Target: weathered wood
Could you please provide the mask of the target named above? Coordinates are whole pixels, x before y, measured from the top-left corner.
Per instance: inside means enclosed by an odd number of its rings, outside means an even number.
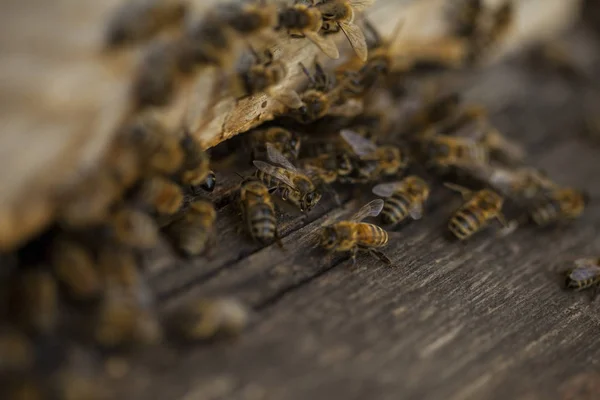
[[[444,233],[448,216],[460,203],[458,196],[438,187],[423,219],[397,229],[401,235],[385,250],[395,264],[387,268],[368,256],[361,256],[354,267],[347,258],[326,259],[324,254],[312,248],[310,234],[327,219],[351,211],[365,200],[344,198],[344,209],[334,209],[331,200],[314,211],[307,225],[291,217],[284,222],[284,243],[289,251],[283,252],[274,245],[261,249],[234,233],[239,224],[230,205],[219,210],[219,234],[213,259],[187,261],[165,257],[151,272],[151,283],[157,290],[163,312],[192,297],[211,294],[234,294],[254,308],[253,323],[238,341],[181,348],[165,345],[134,357],[132,372],[119,385],[123,398],[158,399],[400,399],[498,400],[595,399],[598,395],[596,364],[600,356],[596,340],[600,322],[597,303],[591,303],[586,296],[561,291],[557,273],[576,258],[600,255],[600,207],[594,201],[582,219],[570,225],[553,229],[524,228],[505,238],[496,238],[492,228],[463,244],[449,241]],[[539,70],[531,70],[524,61],[515,61],[471,77],[467,98],[484,101],[493,110],[492,121],[507,135],[524,143],[531,154],[527,162],[546,170],[557,181],[587,190],[593,199],[600,198],[598,150],[576,134],[582,129],[581,87]]]

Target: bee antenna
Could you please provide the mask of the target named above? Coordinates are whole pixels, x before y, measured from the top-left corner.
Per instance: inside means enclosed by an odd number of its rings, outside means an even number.
[[[234,172],[235,174],[243,180],[247,179],[242,175],[237,172]]]
[[[310,83],[314,85],[315,83],[315,81],[313,77],[308,70],[304,65],[303,63],[299,63],[300,66],[303,72],[307,77],[308,78]]]

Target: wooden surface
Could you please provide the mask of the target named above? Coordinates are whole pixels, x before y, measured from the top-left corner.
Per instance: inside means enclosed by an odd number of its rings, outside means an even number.
[[[179,347],[167,344],[134,356],[131,374],[115,384],[120,399],[293,399],[413,399],[417,400],[512,399],[600,399],[600,349],[597,344],[600,327],[600,303],[591,303],[587,295],[562,292],[556,274],[576,258],[600,255],[600,145],[582,137],[582,86],[546,72],[531,69],[523,60],[513,60],[486,72],[468,74],[467,97],[484,101],[493,111],[492,119],[505,134],[524,143],[531,154],[527,162],[544,169],[557,181],[587,190],[594,199],[583,218],[570,225],[554,229],[524,228],[505,238],[496,238],[492,228],[462,245],[448,240],[444,230],[449,214],[461,204],[458,196],[437,187],[423,219],[399,228],[401,238],[395,238],[386,251],[395,264],[390,268],[365,255],[354,266],[344,256],[331,260],[312,246],[310,235],[327,218],[350,212],[365,201],[342,193],[344,207],[334,210],[331,201],[321,203],[305,221],[286,216],[281,226],[286,253],[275,246],[259,248],[237,232],[241,225],[234,207],[227,204],[226,189],[216,193],[221,199],[217,227],[219,239],[210,259],[181,260],[164,248],[156,250],[148,269],[161,309],[165,313],[188,298],[216,294],[236,295],[254,309],[251,327],[236,341],[215,344]],[[579,37],[587,61],[594,59],[589,52],[598,44]]]

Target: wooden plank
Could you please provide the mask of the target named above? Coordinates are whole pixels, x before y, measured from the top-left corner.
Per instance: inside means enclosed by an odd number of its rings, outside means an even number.
[[[167,268],[156,268],[151,282],[160,295],[163,312],[194,296],[212,294],[235,294],[254,308],[253,323],[238,341],[194,347],[162,346],[134,357],[132,371],[124,381],[115,383],[123,398],[144,399],[365,399],[541,399],[597,398],[595,365],[600,356],[595,340],[600,324],[598,303],[590,303],[586,296],[561,291],[556,272],[575,258],[600,254],[600,207],[594,202],[581,220],[557,229],[526,228],[498,240],[491,229],[464,244],[448,242],[443,230],[449,214],[461,203],[457,196],[438,188],[423,220],[398,229],[402,236],[385,250],[396,266],[386,267],[364,255],[354,266],[346,259],[325,260],[323,254],[312,250],[310,235],[326,219],[358,207],[362,200],[344,198],[344,210],[334,209],[331,201],[318,210],[306,226],[292,218],[285,222],[284,241],[289,252],[282,252],[275,246],[259,249],[233,235],[236,223],[231,205],[220,211],[219,236],[214,260],[176,261]],[[545,169],[557,181],[587,190],[593,198],[600,198],[598,150],[574,133],[582,128],[580,87],[531,69],[522,62],[514,61],[483,73],[467,93],[470,99],[498,100],[490,105],[496,127],[524,143],[530,151],[529,163]],[[504,86],[518,88],[498,97],[488,94]],[[591,387],[589,394],[580,394],[584,387]]]

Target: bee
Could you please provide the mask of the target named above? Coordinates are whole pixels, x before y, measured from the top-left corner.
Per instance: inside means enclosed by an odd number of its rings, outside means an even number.
[[[182,24],[187,11],[187,6],[182,0],[169,0],[165,1],[159,0],[141,0],[128,2],[119,7],[109,22],[106,40],[108,46],[114,48],[133,44],[150,39],[164,29],[174,26]]]
[[[236,31],[239,35],[246,36],[250,36],[258,34],[266,30],[274,29],[278,22],[278,16],[275,4],[267,4],[263,1],[258,2],[256,1],[249,4],[241,4],[231,3],[219,4],[217,10],[218,19],[220,20]]]
[[[0,333],[0,375],[5,373],[24,372],[31,369],[34,365],[35,359],[34,345],[27,337],[26,335],[12,328],[7,329],[5,327]]]
[[[460,192],[465,200],[465,203],[454,213],[449,222],[448,227],[451,233],[460,240],[465,240],[485,227],[491,219],[495,219],[499,221],[505,229],[509,227],[502,213],[502,208],[504,201],[503,197],[494,191],[489,189],[484,189],[474,192],[468,189],[458,185],[447,183],[445,185],[451,189]]]
[[[247,308],[237,300],[232,298],[214,298],[212,299],[198,299],[182,307],[174,313],[171,319],[171,324],[173,332],[183,339],[191,341],[215,339],[221,337],[234,336],[239,334],[247,324],[249,319],[249,312]]]
[[[586,258],[575,260],[575,268],[566,271],[566,278],[565,287],[572,290],[579,291],[594,287],[593,297],[597,296],[598,286],[600,283],[600,259]]]
[[[352,131],[345,129],[339,133],[352,149],[353,153],[357,155],[359,158],[356,168],[358,174],[357,181],[372,181],[388,175],[394,175],[405,169],[408,163],[406,157],[398,147],[389,145],[376,146],[376,144]]]
[[[95,299],[99,297],[103,288],[102,281],[99,275],[93,254],[82,244],[67,238],[59,238],[54,241],[52,248],[52,266],[54,273],[59,281],[63,283],[74,298],[85,301]]]
[[[13,288],[15,291],[11,309],[16,310],[16,318],[20,325],[28,331],[38,334],[45,335],[53,333],[58,325],[59,313],[59,306],[58,291],[56,282],[50,273],[39,269],[22,272],[17,278],[17,282]]]
[[[324,37],[319,34],[323,24],[323,18],[320,12],[317,8],[308,6],[303,4],[293,4],[295,5],[285,7],[278,12],[278,24],[275,29],[278,30],[286,30],[291,37],[306,37],[312,42],[329,57],[335,59],[339,59],[339,51],[334,41],[329,37]]]
[[[155,245],[158,239],[158,229],[156,224],[150,216],[143,212],[127,206],[121,206],[113,212],[108,221],[107,227],[114,238],[122,244],[136,248],[145,249],[149,248]]]
[[[359,59],[363,62],[367,60],[368,50],[365,36],[360,27],[354,24],[355,16],[355,11],[362,11],[369,6],[374,3],[374,0],[324,0],[317,3],[315,6],[321,13],[323,21],[320,32],[325,35],[342,31],[347,38]]]
[[[136,147],[139,152],[139,158],[142,162],[142,170],[150,174],[154,173],[159,174],[172,174],[179,170],[184,160],[184,153],[176,136],[170,132],[152,115],[148,113],[140,115],[134,119],[126,126],[121,134],[125,136],[124,140],[130,141],[130,145]]]
[[[242,215],[248,230],[252,238],[262,244],[269,244],[275,241],[279,241],[277,226],[277,220],[275,212],[275,208],[270,194],[268,188],[256,178],[247,178],[242,181],[240,187],[239,198]]]
[[[195,256],[203,254],[206,250],[211,239],[214,228],[214,223],[216,219],[216,212],[213,204],[209,201],[201,199],[191,203],[184,216],[180,219],[175,221],[166,228],[168,234],[175,246],[187,256]]]
[[[266,143],[270,143],[274,147],[288,160],[297,160],[300,151],[301,141],[297,134],[291,131],[281,127],[270,127],[270,128],[253,131],[250,136],[250,142],[252,149],[252,155],[254,159],[264,158],[266,155]]]
[[[267,142],[267,152],[269,160],[280,166],[275,166],[262,161],[255,160],[253,163],[257,169],[257,178],[263,182],[269,188],[277,188],[281,196],[284,201],[288,200],[303,212],[308,212],[318,203],[321,198],[321,194],[317,191],[312,181],[295,167],[273,146]]]
[[[589,195],[573,188],[561,188],[559,187],[544,194],[533,200],[528,212],[534,223],[540,226],[545,226],[559,222],[565,222],[580,217],[589,201]]]
[[[155,176],[142,181],[139,191],[142,201],[152,209],[153,211],[163,215],[171,215],[176,213],[183,206],[184,195],[182,190],[179,185],[166,178],[158,176]]]
[[[365,205],[355,214],[347,220],[337,222],[333,224],[326,226],[321,229],[319,240],[320,246],[329,251],[334,252],[351,252],[353,263],[356,263],[357,251],[365,251],[386,264],[391,265],[390,259],[378,249],[387,245],[388,241],[388,233],[380,227],[372,224],[359,222],[368,217],[377,217],[383,209],[384,203],[382,199],[376,199]]]
[[[132,298],[137,298],[140,294],[140,288],[143,286],[142,279],[138,270],[138,262],[133,250],[113,244],[109,244],[102,247],[99,252],[98,257],[98,268],[108,291],[120,291]]]
[[[226,70],[232,68],[238,53],[239,37],[231,26],[222,22],[218,16],[208,14],[206,18],[195,23],[190,28],[180,40],[177,45],[177,67],[178,71],[184,74],[190,74],[196,69],[203,66],[210,65]]]
[[[507,0],[496,10],[489,15],[490,22],[485,26],[481,26],[484,24],[479,24],[476,35],[471,38],[471,60],[476,61],[488,52],[496,45],[502,41],[510,31],[514,25],[516,18],[516,8],[512,0]]]
[[[423,108],[419,112],[414,115],[409,123],[410,131],[417,134],[422,134],[426,129],[449,119],[458,114],[461,103],[461,98],[459,94],[455,93],[452,93],[438,97],[432,101],[427,101]]]
[[[426,138],[422,140],[423,151],[428,165],[443,169],[450,167],[463,167],[477,165],[484,165],[488,163],[489,157],[488,151],[485,146],[470,139],[458,137],[442,135],[435,136]]]
[[[306,170],[309,175],[312,170],[316,176],[318,176],[317,180],[321,180],[324,184],[330,184],[338,181],[338,179],[349,176],[354,170],[354,166],[350,158],[347,154],[339,152],[334,152],[330,153],[324,153],[312,158],[303,159],[302,164],[303,170]],[[311,180],[315,181],[316,179],[311,178]]]
[[[423,207],[429,196],[430,191],[430,187],[424,180],[417,176],[411,175],[398,182],[382,183],[375,186],[372,191],[375,195],[386,198],[381,215],[383,223],[387,225],[397,224],[409,217],[415,220],[421,219],[423,212]]]
[[[198,194],[198,189],[202,189],[208,192],[212,192],[216,184],[216,178],[215,174],[210,168],[210,161],[208,155],[203,151],[199,142],[191,135],[186,133],[180,141],[180,146],[183,150],[184,158],[182,168],[175,174],[175,180],[185,187],[191,188],[192,192]]]

